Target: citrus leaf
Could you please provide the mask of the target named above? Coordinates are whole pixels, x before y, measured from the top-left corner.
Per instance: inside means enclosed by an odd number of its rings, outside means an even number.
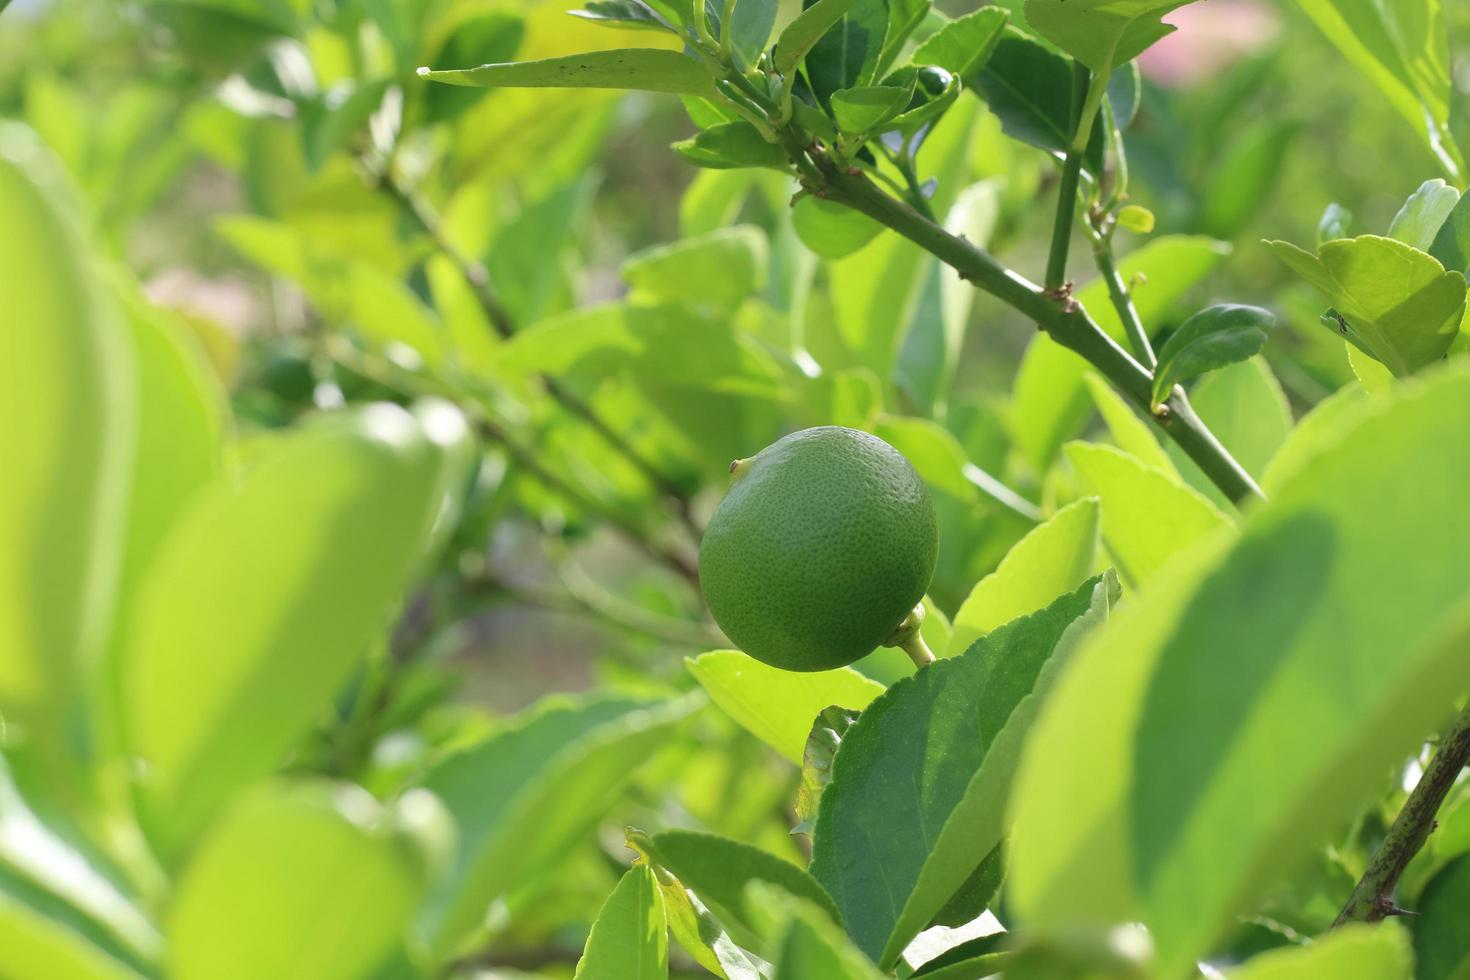
[[[677,29],[652,8],[641,0],[588,0],[582,9],[568,11],[571,15],[588,21],[604,23],[608,26],[650,30],[671,31],[678,33]]]
[[[1287,438],[1293,426],[1291,411],[1286,395],[1264,359],[1256,357],[1215,372],[1196,384],[1189,397],[1196,413],[1243,468],[1255,477],[1264,475],[1269,462]],[[1234,506],[1205,473],[1175,443],[1170,442],[1165,451],[1170,461],[1166,469],[1178,473],[1185,483],[1206,496],[1226,513],[1233,513]]]
[[[790,77],[812,48],[854,5],[857,0],[819,0],[804,7],[803,11],[782,30],[775,47],[774,64],[779,74]]]
[[[779,0],[725,0],[725,5],[722,29],[739,66],[753,67],[766,47],[777,18]]]
[[[1009,892],[1018,914],[1044,934],[1080,924],[1143,921],[1155,939],[1161,976],[1184,972],[1332,834],[1382,792],[1383,775],[1418,749],[1423,738],[1470,685],[1470,663],[1463,657],[1470,589],[1462,579],[1418,574],[1462,553],[1470,531],[1462,490],[1470,476],[1470,372],[1440,370],[1349,419],[1342,437],[1299,462],[1265,504],[1250,512],[1242,538],[1195,554],[1078,653],[1034,726],[1019,779]],[[1373,582],[1375,601],[1363,602],[1363,582]],[[1404,487],[1413,487],[1413,506],[1404,506]]]
[[[357,786],[312,783],[267,785],[242,797],[208,833],[181,876],[168,921],[170,976],[185,980],[243,980],[271,976],[308,976],[322,980],[355,980],[386,960],[399,943],[429,876],[429,854],[443,811],[426,795],[407,796],[400,806],[387,810]]]
[[[1193,0],[1026,0],[1024,9],[1028,23],[1036,32],[1099,75],[1108,75],[1117,67],[1131,61],[1153,44],[1174,31],[1173,27],[1160,21],[1163,15]]]
[[[821,711],[814,721],[804,749],[801,778],[796,805],[796,812],[799,822],[791,834],[804,834],[810,837],[813,832],[822,794],[831,779],[831,766],[840,743],[861,713],[834,705]]]
[[[1249,359],[1259,352],[1267,340],[1267,331],[1275,326],[1275,316],[1268,311],[1257,307],[1232,304],[1221,304],[1204,309],[1187,319],[1166,341],[1159,350],[1152,391],[1152,400],[1155,407],[1167,399],[1174,386],[1221,367]]]
[[[576,966],[574,980],[665,980],[668,976],[668,931],[663,896],[653,871],[646,865],[641,864],[627,870],[602,906],[592,927],[583,953]]]
[[[1150,469],[1132,457],[1112,447],[1076,442],[1067,445],[1066,454],[1084,490],[1102,499],[1102,538],[1121,575],[1131,585],[1144,586],[1180,552],[1231,528],[1231,521],[1201,494],[1160,470]]]
[[[518,884],[529,869],[548,865],[594,826],[642,762],[647,761],[703,699],[697,696],[666,703],[610,697],[548,703],[518,724],[450,755],[427,772],[423,784],[445,802],[459,829],[455,860],[431,893],[420,914],[418,929],[438,954],[448,954],[478,926],[491,902]]]
[[[753,125],[742,120],[720,123],[702,129],[692,137],[672,144],[673,149],[692,164],[709,169],[732,169],[754,167],[764,167],[785,172],[790,169],[790,163],[783,148],[765,139]]]
[[[1461,194],[1455,187],[1447,185],[1443,179],[1436,178],[1424,182],[1405,202],[1390,224],[1388,236],[1421,251],[1429,251],[1444,224],[1459,202]]]
[[[913,95],[912,85],[905,87],[879,85],[841,89],[831,95],[831,107],[834,118],[842,132],[856,134],[866,134],[892,118],[907,107]]]
[[[856,946],[885,966],[895,962],[907,938],[895,934],[906,904],[941,831],[1017,704],[1027,695],[1070,624],[1089,610],[1095,582],[1090,582],[1041,611],[992,632],[958,658],[939,660],[897,683],[865,710],[840,745],[817,819],[811,873],[833,896]],[[959,867],[959,886],[985,855],[981,853],[970,867]],[[912,929],[915,934],[927,924],[927,918]]]
[[[1347,340],[1391,370],[1396,377],[1405,377],[1442,358],[1457,335],[1466,304],[1466,279],[1459,271],[1446,271],[1438,261],[1422,251],[1389,238],[1367,235],[1351,239],[1333,240],[1322,245],[1315,256],[1288,242],[1272,241],[1266,243],[1286,265],[1327,297],[1335,309],[1334,321]]]
[[[1307,946],[1275,950],[1255,956],[1240,967],[1226,972],[1227,980],[1317,980],[1328,976],[1339,980],[1409,980],[1414,975],[1412,955],[1404,931],[1391,921],[1377,926],[1351,924],[1328,933]]]
[[[1039,609],[1060,595],[1077,589],[1096,569],[1099,540],[1099,507],[1096,498],[1084,498],[1060,510],[1046,522],[1033,529],[1009,551],[994,571],[978,582],[956,614],[948,656],[961,655],[976,640],[1005,623]]]
[[[681,240],[672,244],[654,247],[632,254],[624,262],[620,272],[636,298],[656,302],[683,302],[695,307],[703,305],[730,311],[764,288],[769,258],[766,234],[756,226],[740,225]]]
[[[1426,885],[1421,895],[1412,921],[1417,965],[1416,977],[1422,980],[1453,980],[1463,975],[1470,966],[1470,932],[1463,913],[1470,899],[1470,857],[1463,856],[1445,865]]]
[[[821,911],[807,903],[793,900],[788,902],[780,913],[788,924],[778,943],[773,980],[812,980],[819,977],[823,980],[882,980],[882,974],[861,954],[838,928],[823,918]]]
[[[827,106],[832,93],[842,89],[870,84],[874,79],[889,26],[889,8],[886,0],[855,0],[829,29],[820,36],[805,58],[805,70],[813,92],[822,106]]]
[[[1064,156],[1073,140],[1073,70],[1065,57],[1012,27],[1005,27],[989,57],[971,74],[964,76],[965,84],[980,95],[999,120],[1004,132],[1012,138],[1047,151],[1057,158]],[[1101,115],[1098,116],[1083,163],[1088,173],[1095,173],[1102,167],[1102,152],[1105,142]]]
[[[811,196],[800,198],[793,210],[793,225],[803,244],[823,258],[831,260],[844,258],[863,248],[883,230],[883,226],[868,216],[838,203]]]
[[[1428,251],[1430,255],[1440,261],[1447,270],[1470,274],[1470,196],[1462,195],[1454,208],[1441,225]]]
[[[632,48],[597,51],[535,61],[489,64],[470,69],[444,70],[419,69],[419,76],[432,81],[461,86],[492,88],[602,88],[638,90],[713,98],[717,95],[710,72],[695,59],[674,51],[654,48]]]
[[[931,65],[943,68],[963,78],[968,78],[982,67],[994,51],[1001,38],[1009,16],[1008,11],[1000,7],[984,7],[949,22],[924,41],[914,52],[912,63],[916,65]]]
[[[685,661],[687,668],[716,704],[743,727],[796,765],[802,765],[804,749],[814,718],[826,708],[834,705],[861,711],[885,690],[883,686],[848,667],[818,672],[793,672],[771,667],[737,650],[709,652]]]
[[[1134,407],[1115,391],[1107,381],[1094,372],[1088,372],[1084,379],[1087,388],[1115,444],[1146,466],[1162,470],[1172,475],[1178,475],[1168,451],[1161,445],[1153,430]]]

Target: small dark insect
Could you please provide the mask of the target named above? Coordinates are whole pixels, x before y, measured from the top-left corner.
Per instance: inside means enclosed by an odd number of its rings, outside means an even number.
[[[1345,319],[1340,313],[1333,311],[1330,315],[1337,321],[1339,333],[1344,336],[1348,336],[1349,329]]]

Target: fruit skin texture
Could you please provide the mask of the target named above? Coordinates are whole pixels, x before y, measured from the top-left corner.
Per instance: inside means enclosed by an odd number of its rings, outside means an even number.
[[[928,489],[907,459],[880,438],[853,429],[827,426],[800,431],[782,438],[753,457],[732,464],[732,484],[703,535],[699,561],[701,585],[714,618],[730,639],[747,654],[772,666],[795,671],[817,671],[842,667],[868,654],[890,636],[925,593],[934,571],[938,546],[937,526]]]

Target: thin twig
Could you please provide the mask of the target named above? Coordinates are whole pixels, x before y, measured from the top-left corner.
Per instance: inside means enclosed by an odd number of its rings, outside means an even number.
[[[1065,286],[1066,268],[1074,219],[1082,161],[1090,133],[1086,134],[1078,132],[1065,155],[1044,283],[1046,289],[1055,293]],[[1090,74],[1084,65],[1074,62],[1072,110],[1074,117],[1080,114],[1089,83]]]
[[[1120,319],[1133,354],[1150,372],[1157,366],[1157,359],[1146,330],[1134,305],[1130,292],[1119,271],[1112,251],[1110,235],[1098,234],[1094,239],[1094,253],[1096,264],[1107,288],[1111,302]]]
[[[1420,850],[1436,826],[1436,813],[1470,759],[1470,706],[1468,706],[1441,740],[1438,750],[1400,810],[1336,921],[1334,927],[1355,921],[1376,922],[1392,915],[1405,914],[1394,902],[1395,889],[1408,864]]]
[[[495,292],[488,268],[468,256],[449,239],[437,215],[421,196],[398,181],[385,167],[376,177],[376,186],[394,202],[453,264],[469,286],[495,332],[504,340],[517,333],[514,317]],[[616,431],[584,400],[555,377],[543,374],[538,377],[549,395],[590,428],[605,442],[623,456],[670,501],[686,531],[698,542],[702,532],[693,515],[688,493]]]

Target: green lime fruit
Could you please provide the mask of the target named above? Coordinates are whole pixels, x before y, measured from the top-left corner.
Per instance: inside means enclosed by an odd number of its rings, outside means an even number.
[[[827,426],[798,431],[779,440],[755,456],[731,464],[732,483],[703,536],[699,559],[701,585],[713,616],[730,639],[750,656],[776,667],[796,671],[819,671],[851,664],[890,638],[924,595],[935,567],[938,544],[937,524],[927,487],[907,459],[882,439],[850,428]]]

